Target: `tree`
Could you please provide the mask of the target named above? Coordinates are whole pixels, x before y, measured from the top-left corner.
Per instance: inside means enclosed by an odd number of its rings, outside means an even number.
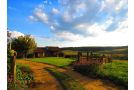
[[[19,37],[14,39],[12,42],[12,49],[16,51],[18,54],[22,54],[24,56],[22,57],[27,57],[27,54],[32,53],[36,47],[36,44],[34,38],[33,39],[30,35],[26,35],[24,36],[19,36]]]

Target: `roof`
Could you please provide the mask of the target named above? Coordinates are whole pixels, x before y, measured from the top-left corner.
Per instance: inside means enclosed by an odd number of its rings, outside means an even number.
[[[50,46],[52,47],[48,46],[46,47],[38,47],[33,51],[36,52],[44,52],[45,50],[54,51],[60,51],[60,48],[58,47],[54,47]]]
[[[33,51],[36,52],[44,52],[45,50],[46,49],[42,47],[38,47]]]
[[[61,49],[58,47],[46,47],[46,50],[55,51],[59,51]]]

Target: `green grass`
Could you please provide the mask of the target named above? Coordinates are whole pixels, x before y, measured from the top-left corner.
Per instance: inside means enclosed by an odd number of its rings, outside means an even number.
[[[111,62],[113,63],[108,63],[104,65],[102,69],[100,71],[100,75],[103,77],[105,77],[114,82],[125,86],[127,87],[128,85],[128,62],[126,61],[127,62],[123,61],[118,61],[120,60],[116,61]]]
[[[69,58],[55,57],[47,57],[43,58],[31,58],[28,60],[32,61],[44,63],[50,64],[60,67],[65,67],[69,65],[74,61],[76,60],[74,60]]]
[[[57,71],[56,69],[49,68],[45,69],[48,70],[51,74],[55,75],[54,76],[59,82],[64,90],[85,90],[82,85],[78,83],[78,82],[74,80],[70,77],[64,73],[62,72]]]
[[[65,54],[63,55],[77,55],[78,52],[77,51],[67,50],[66,50],[61,51]]]

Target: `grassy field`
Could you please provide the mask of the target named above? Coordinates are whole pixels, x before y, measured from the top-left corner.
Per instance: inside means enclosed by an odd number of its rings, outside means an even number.
[[[113,63],[108,63],[104,65],[102,69],[101,68],[99,75],[100,73],[100,76],[104,77],[102,78],[107,78],[112,81],[119,84],[126,86],[128,86],[128,62],[126,61],[114,60],[116,61],[111,62]]]
[[[75,48],[70,48],[64,49],[61,51],[65,54],[63,55],[77,55],[78,51],[81,51],[83,56],[84,56],[88,55],[86,53],[86,51],[90,51],[88,52],[92,51],[94,54],[98,54],[102,55],[103,54],[108,55],[112,55],[112,58],[115,59],[120,59],[121,60],[126,59],[127,61],[128,57],[128,47],[77,47]]]
[[[109,80],[116,84],[123,86],[126,88],[128,87],[128,64],[127,60],[113,60],[113,61],[112,63],[108,63],[104,64],[101,68],[99,68],[95,66],[91,66],[87,65],[88,66],[82,66],[82,65],[75,68],[75,70],[81,73],[90,77],[101,78],[105,80]]]
[[[43,58],[30,58],[29,60],[37,62],[40,62],[54,65],[61,67],[64,67],[69,65],[73,62],[76,60],[74,60],[69,58],[55,57],[47,57]]]
[[[56,69],[48,68],[47,69],[50,73],[54,75],[54,76],[59,82],[64,90],[85,90],[82,85],[78,83],[78,82],[74,80],[70,77],[64,73],[62,72],[57,71]]]

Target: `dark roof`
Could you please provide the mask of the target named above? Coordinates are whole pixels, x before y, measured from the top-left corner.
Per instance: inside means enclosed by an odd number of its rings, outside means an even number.
[[[44,52],[45,48],[41,47],[37,47],[34,51],[35,52]]]
[[[55,51],[59,51],[61,49],[58,47],[52,47],[48,46],[50,47],[46,47],[45,46],[46,50]]]
[[[54,51],[60,51],[60,48],[58,47],[46,46],[48,47],[38,47],[33,51],[36,52],[44,52],[45,50]]]

